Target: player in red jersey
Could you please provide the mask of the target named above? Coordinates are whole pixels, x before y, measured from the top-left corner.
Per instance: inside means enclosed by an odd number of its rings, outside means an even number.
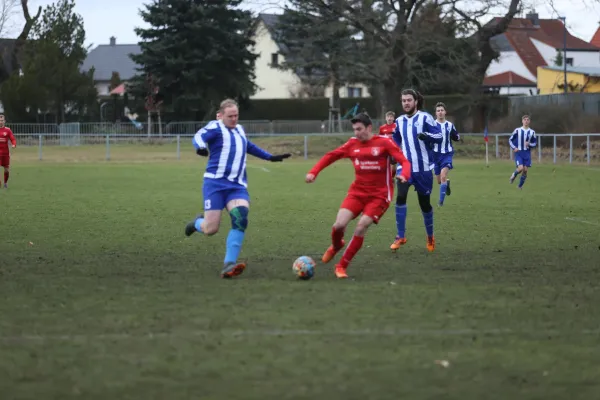
[[[9,177],[10,158],[10,154],[8,145],[10,140],[13,149],[16,147],[16,142],[15,138],[11,129],[5,126],[6,120],[4,114],[0,114],[0,164],[4,169],[4,188],[7,188],[7,184]]]
[[[386,120],[386,124],[385,125],[381,125],[379,129],[379,135],[386,136],[391,138],[396,126],[395,121],[395,113],[392,111],[388,111],[385,115]]]
[[[359,114],[351,120],[355,136],[348,140],[345,144],[322,157],[306,176],[306,183],[312,183],[323,169],[342,158],[349,158],[353,163],[355,170],[355,180],[351,185],[347,195],[341,205],[331,232],[332,244],[323,255],[322,259],[324,263],[331,261],[334,257],[345,245],[343,238],[347,225],[360,214],[363,213],[357,224],[352,238],[343,254],[342,258],[335,268],[335,273],[338,278],[348,278],[346,271],[352,259],[362,246],[367,229],[373,223],[377,224],[388,208],[393,194],[393,178],[390,172],[390,156],[402,165],[402,175],[396,178],[405,183],[410,179],[411,165],[402,152],[391,139],[381,136],[374,136],[372,130],[372,122],[367,114]]]

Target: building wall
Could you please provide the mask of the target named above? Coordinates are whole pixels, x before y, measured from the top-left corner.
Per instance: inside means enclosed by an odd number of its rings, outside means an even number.
[[[536,88],[532,87],[531,88],[527,87],[511,87],[505,86],[507,87],[501,87],[499,93],[501,95],[529,95],[536,94]]]
[[[110,87],[110,82],[104,82],[100,81],[102,82],[96,82],[95,86],[98,92],[98,95],[101,96],[105,96],[109,95],[110,91],[109,89]]]
[[[259,87],[256,93],[250,98],[257,99],[267,99],[290,98],[294,96],[291,94],[296,92],[300,84],[299,78],[293,72],[280,70],[271,66],[272,58],[272,54],[278,53],[279,49],[276,43],[272,38],[265,24],[261,21],[257,28],[256,35],[254,39],[256,43],[253,50],[258,56],[255,65],[255,84]],[[284,62],[284,57],[279,53],[278,58],[279,63]]]
[[[363,84],[359,83],[351,83],[342,86],[339,90],[339,94],[340,98],[352,98],[371,97],[367,86]],[[329,85],[325,90],[325,97],[330,98],[333,92],[333,86]]]
[[[508,51],[506,52],[501,52],[499,58],[491,63],[486,73],[486,76],[490,76],[511,71],[523,77],[535,82],[536,78],[529,70],[515,51]]]
[[[600,51],[595,52],[593,51],[571,51],[567,50],[566,58],[572,58],[573,62],[571,66],[576,67],[600,67]],[[531,38],[532,42],[544,59],[548,65],[554,66],[557,55],[558,54],[557,49],[538,40]],[[562,53],[564,58],[564,54],[561,49],[559,53]]]
[[[537,83],[540,94],[548,94],[563,93],[564,89],[558,87],[558,85],[562,85],[564,81],[564,73],[560,71],[551,70],[540,67],[538,69],[538,79]],[[567,80],[569,84],[576,84],[583,88],[585,93],[600,93],[600,78],[596,77],[589,77],[579,73],[567,72]]]

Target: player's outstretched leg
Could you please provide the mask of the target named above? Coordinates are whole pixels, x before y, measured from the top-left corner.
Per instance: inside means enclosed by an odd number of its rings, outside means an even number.
[[[373,222],[372,218],[363,214],[359,220],[355,229],[354,234],[343,254],[340,262],[336,265],[335,272],[336,276],[341,279],[348,278],[347,271],[348,266],[363,244],[365,235],[368,228]]]
[[[408,191],[411,184],[398,182],[397,187],[398,192],[396,200],[395,212],[396,220],[397,233],[396,237],[394,241],[390,247],[392,251],[396,251],[398,249],[407,242],[406,233],[407,203],[406,205]]]
[[[226,254],[224,260],[224,267],[221,273],[222,278],[230,278],[242,274],[246,267],[246,263],[238,263],[238,258],[241,251],[246,229],[248,225],[248,218],[249,208],[246,206],[233,207],[229,212],[231,217],[232,228],[229,232],[226,243]]]
[[[4,188],[7,189],[7,183],[9,179],[10,173],[9,168],[5,167],[4,170]]]
[[[326,263],[330,262],[341,249],[345,246],[345,242],[343,239],[346,228],[350,221],[355,218],[355,214],[349,209],[355,207],[354,200],[351,198],[346,198],[343,203],[336,217],[336,220],[332,228],[331,235],[332,243],[325,252],[322,257],[322,262]]]
[[[434,227],[434,220],[433,209],[430,202],[430,195],[426,195],[418,194],[418,198],[420,207],[422,212],[424,224],[426,230],[427,238],[427,247],[428,251],[432,252],[435,248]]]

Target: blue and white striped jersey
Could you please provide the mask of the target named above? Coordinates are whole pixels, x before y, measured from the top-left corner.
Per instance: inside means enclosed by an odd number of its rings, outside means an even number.
[[[402,149],[405,156],[411,162],[412,168],[412,172],[420,172],[431,171],[434,167],[432,143],[441,143],[443,139],[440,129],[431,115],[422,111],[418,111],[412,116],[403,115],[396,119],[396,127],[392,136],[397,145]],[[426,137],[423,141],[417,137],[420,133],[424,133]]]
[[[512,149],[517,149],[520,151],[529,151],[531,147],[537,147],[537,138],[534,130],[530,128],[526,129],[521,127],[515,129],[509,139],[509,144]],[[526,147],[525,142],[529,142]]]
[[[452,144],[452,140],[457,141],[461,139],[455,127],[451,122],[447,121],[441,123],[436,120],[435,122],[440,128],[443,138],[440,144],[435,143],[433,146],[433,151],[437,153],[446,154],[452,154],[454,151]]]
[[[210,122],[196,133],[193,139],[193,144],[196,149],[209,149],[209,155],[208,164],[204,175],[204,179],[211,179],[218,180],[232,186],[240,186],[247,187],[246,160],[247,153],[265,160],[270,160],[273,155],[260,148],[247,139],[243,127],[237,124],[236,128],[228,128],[220,121],[214,121]]]

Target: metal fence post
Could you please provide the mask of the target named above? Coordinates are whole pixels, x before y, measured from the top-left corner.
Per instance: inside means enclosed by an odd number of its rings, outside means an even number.
[[[542,157],[542,137],[540,137],[538,143],[538,162],[541,163]]]
[[[556,161],[557,154],[556,156],[557,144],[557,138],[555,134],[553,137],[553,163],[556,164],[557,160]]]
[[[177,135],[177,159],[180,160],[180,135]]]
[[[499,139],[498,135],[495,135],[495,155],[498,160],[499,157]]]
[[[42,154],[43,138],[41,134],[39,136],[39,145],[38,154],[39,160],[42,160]],[[588,141],[589,143],[589,139],[588,137]]]
[[[570,165],[572,163],[573,153],[573,136],[574,135],[570,134],[570,138],[569,140],[570,144],[569,151],[569,161]]]
[[[308,158],[308,135],[305,135],[304,138],[304,159],[307,160]]]
[[[107,161],[110,160],[110,138],[108,134],[106,136],[106,159]]]
[[[590,164],[590,144],[591,146],[590,139],[590,135],[587,135],[587,143],[586,147],[587,151],[587,163]]]

